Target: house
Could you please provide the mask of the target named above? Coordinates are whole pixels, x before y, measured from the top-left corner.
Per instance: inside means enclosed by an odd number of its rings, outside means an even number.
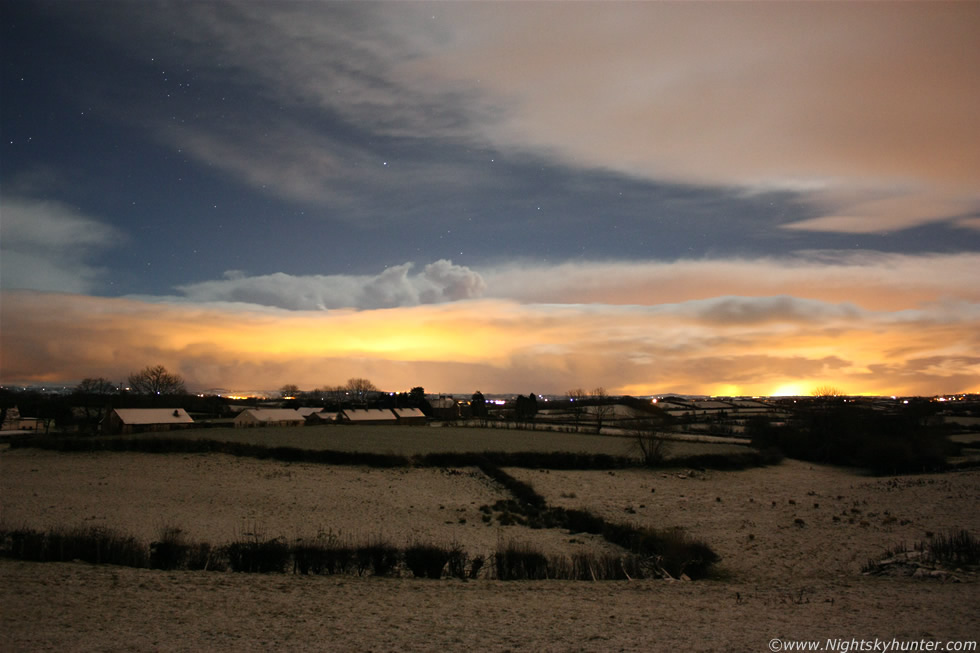
[[[300,407],[295,409],[298,414],[305,418],[313,414],[321,411],[323,409],[316,407]]]
[[[34,417],[24,417],[20,415],[18,407],[14,406],[6,409],[2,424],[0,424],[0,431],[38,431],[46,427],[51,420],[50,419],[44,420]]]
[[[306,425],[313,425],[332,424],[337,422],[337,414],[334,412],[315,412],[308,414],[305,418]]]
[[[191,427],[195,423],[183,408],[119,408],[111,411],[104,420],[104,432],[111,434],[126,434],[159,431],[166,431]]]
[[[11,430],[19,430],[20,428],[21,416],[18,407],[14,406],[7,409],[4,413],[3,421],[0,425],[0,430],[6,431]]]
[[[460,410],[458,402],[452,397],[441,396],[438,398],[434,398],[428,400],[432,410],[433,417],[445,420],[455,420],[460,418]]]
[[[423,412],[418,408],[394,408],[392,410],[399,425],[425,425],[427,420]]]
[[[270,409],[250,408],[242,411],[233,421],[235,428],[265,427],[270,426],[300,426],[306,423],[305,417],[294,409]]]
[[[345,409],[338,415],[338,421],[347,423],[360,425],[375,424],[389,424],[393,425],[397,423],[395,415],[391,410],[385,409]]]

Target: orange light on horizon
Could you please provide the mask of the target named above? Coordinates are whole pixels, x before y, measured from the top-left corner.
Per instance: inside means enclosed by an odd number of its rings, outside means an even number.
[[[274,388],[287,383],[315,388],[363,375],[382,388],[425,386],[461,390],[480,387],[489,392],[512,392],[519,387],[557,395],[571,388],[604,386],[612,395],[653,396],[667,392],[722,396],[806,396],[822,385],[843,388],[848,395],[934,395],[956,383],[958,392],[979,392],[980,367],[969,354],[977,332],[969,321],[919,320],[828,318],[824,323],[778,319],[732,324],[708,318],[700,321],[687,310],[533,305],[491,300],[366,311],[313,312],[188,306],[121,299],[5,292],[2,339],[5,381],[51,382],[97,376],[117,378],[154,362],[182,375],[193,387]]]

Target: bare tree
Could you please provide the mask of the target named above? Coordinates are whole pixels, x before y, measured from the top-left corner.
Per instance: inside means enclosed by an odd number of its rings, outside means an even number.
[[[128,377],[128,383],[131,390],[136,393],[147,395],[172,395],[187,394],[183,378],[179,375],[168,372],[164,366],[158,365],[153,367],[147,367],[139,372],[132,374]]]
[[[569,402],[569,411],[574,422],[577,428],[586,412],[586,407],[585,400],[587,396],[586,392],[581,388],[576,388],[566,392],[566,396]]]
[[[591,413],[595,416],[596,432],[600,434],[604,423],[614,413],[614,408],[610,401],[610,397],[604,388],[600,386],[592,390],[589,394],[591,400],[593,404]]]
[[[96,378],[85,378],[75,387],[73,401],[82,411],[81,422],[78,426],[83,432],[96,433],[99,429],[106,412],[111,406],[110,396],[119,392],[112,382],[102,377]]]
[[[830,398],[841,397],[845,395],[845,393],[836,387],[828,385],[824,385],[813,389],[812,396],[820,398]]]
[[[659,421],[653,418],[641,418],[634,421],[631,428],[631,434],[636,448],[646,466],[658,466],[662,464],[669,453],[670,447],[670,442],[663,433],[658,431]]]
[[[346,390],[352,394],[360,397],[369,392],[376,392],[378,389],[370,380],[362,378],[352,378],[347,381]]]
[[[284,399],[295,399],[299,395],[300,391],[298,386],[294,384],[286,384],[279,389],[280,397]]]
[[[110,381],[101,376],[97,378],[84,378],[74,389],[74,393],[81,395],[108,395],[117,393],[117,387]]]

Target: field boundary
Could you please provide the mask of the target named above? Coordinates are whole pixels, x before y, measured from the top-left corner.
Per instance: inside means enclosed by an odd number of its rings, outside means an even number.
[[[482,460],[501,467],[566,470],[603,470],[652,467],[634,458],[597,453],[523,451],[519,452],[490,451],[434,453],[415,455],[386,454],[250,444],[215,440],[162,437],[84,437],[31,436],[12,439],[10,449],[31,448],[64,452],[134,452],[159,454],[176,453],[216,453],[267,460],[335,465],[365,466],[382,468],[417,467],[478,466]],[[690,468],[724,470],[737,470],[778,464],[782,457],[769,451],[751,450],[732,454],[702,454],[666,459],[654,469]]]

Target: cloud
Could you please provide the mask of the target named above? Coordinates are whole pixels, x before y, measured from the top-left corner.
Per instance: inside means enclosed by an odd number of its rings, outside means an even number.
[[[435,391],[539,392],[561,394],[569,388],[602,385],[613,391],[646,394],[668,391],[713,394],[768,394],[790,385],[806,388],[830,384],[856,394],[929,394],[952,391],[980,391],[980,301],[964,301],[918,310],[870,310],[848,304],[787,297],[723,297],[650,306],[594,304],[522,304],[513,300],[481,299],[364,310],[292,310],[240,304],[204,304],[7,291],[4,295],[0,352],[4,357],[3,382],[68,380],[92,376],[119,378],[148,364],[163,364],[185,376],[194,388],[274,388],[289,382],[306,388],[339,383],[350,376],[366,376],[385,389],[402,390],[418,384]]]
[[[236,177],[264,193],[292,201],[357,208],[356,196],[361,203],[381,186],[388,197],[408,196],[422,184],[447,185],[464,189],[473,182],[473,175],[437,157],[413,156],[409,166],[400,156],[414,143],[421,143],[429,150],[447,145],[474,145],[474,131],[463,127],[469,119],[454,89],[414,83],[396,72],[400,62],[417,55],[409,34],[379,18],[386,11],[400,11],[398,7],[356,3],[254,3],[232,4],[189,3],[154,12],[149,20],[144,6],[131,5],[106,9],[102,21],[93,21],[91,10],[84,16],[105,39],[132,48],[165,42],[167,51],[179,42],[179,59],[171,59],[169,68],[185,67],[196,87],[225,89],[218,107],[204,99],[196,109],[193,120],[176,120],[173,111],[137,98],[118,106],[101,107],[119,120],[149,131],[160,143]],[[243,97],[249,98],[247,107],[239,106]]]
[[[513,3],[503,11],[495,3],[190,3],[146,16],[143,6],[114,6],[93,27],[115,42],[180,44],[181,63],[194,71],[195,84],[247,89],[253,119],[244,119],[232,101],[216,115],[195,115],[195,126],[172,127],[170,112],[151,125],[160,140],[266,191],[295,201],[337,202],[380,181],[387,192],[405,195],[424,181],[437,185],[475,183],[476,171],[441,165],[413,153],[411,164],[384,171],[384,151],[405,152],[412,143],[427,148],[488,148],[512,159],[532,157],[580,169],[611,171],[646,180],[759,191],[783,190],[797,193],[821,213],[788,220],[789,229],[841,233],[882,233],[938,222],[969,225],[980,209],[975,173],[980,167],[980,85],[976,81],[980,8],[976,3]]]
[[[794,321],[826,317],[827,306],[839,317],[852,317],[860,310],[888,311],[895,314],[905,310],[935,310],[946,302],[980,302],[975,272],[980,266],[980,254],[932,254],[908,255],[873,252],[807,251],[790,256],[750,259],[691,259],[675,261],[586,261],[560,264],[512,263],[475,268],[440,260],[418,269],[413,262],[389,267],[375,275],[292,275],[281,273],[251,276],[239,270],[226,271],[225,278],[179,286],[179,301],[201,304],[224,302],[296,310],[379,309],[487,298],[529,304],[657,307],[658,311],[681,305],[704,320],[737,324],[778,319]]]
[[[896,310],[927,307],[946,298],[959,298],[973,302],[980,301],[980,288],[976,283],[976,270],[980,268],[980,253],[907,255],[876,252],[808,251],[780,257],[701,259],[683,259],[675,261],[597,261],[544,265],[532,263],[512,263],[479,270],[487,285],[486,296],[507,298],[523,302],[627,304],[651,305],[717,298],[723,296],[758,297],[789,296],[837,304],[846,303],[874,310]]]
[[[782,225],[785,229],[863,234],[911,228],[929,222],[951,221],[955,226],[969,226],[969,215],[980,209],[980,196],[966,194],[950,198],[934,192],[904,192],[881,198],[842,201],[816,194],[812,200],[815,204],[825,204],[826,208],[823,216]]]
[[[3,224],[2,255],[0,262],[0,276],[3,288],[69,292],[87,292],[96,289],[105,278],[106,270],[90,261],[96,256],[124,241],[123,235],[116,229],[94,218],[85,215],[62,203],[19,196],[4,196],[2,203]]]
[[[240,271],[228,271],[225,279],[185,285],[178,287],[187,300],[198,303],[234,302],[296,310],[321,310],[347,308],[374,309],[455,301],[479,297],[487,286],[478,273],[464,266],[458,266],[447,260],[440,260],[425,266],[420,273],[412,274],[413,264],[409,263],[391,267],[376,275],[324,275],[296,276],[280,273],[248,277]]]
[[[496,107],[498,119],[478,123],[484,137],[498,145],[543,152],[574,165],[605,168],[648,179],[801,192],[826,206],[825,220],[794,225],[798,228],[864,233],[896,230],[978,211],[976,170],[980,169],[980,89],[974,67],[980,56],[980,6],[973,3],[932,4],[804,3],[765,4],[669,3],[537,3],[500,10],[494,5],[447,5],[434,12],[444,39],[430,44],[428,56],[408,60],[400,68],[416,78],[479,88],[483,102]],[[905,195],[892,206],[874,205],[883,192],[894,193]],[[828,197],[840,199],[843,190],[852,196],[845,202],[828,202]]]

